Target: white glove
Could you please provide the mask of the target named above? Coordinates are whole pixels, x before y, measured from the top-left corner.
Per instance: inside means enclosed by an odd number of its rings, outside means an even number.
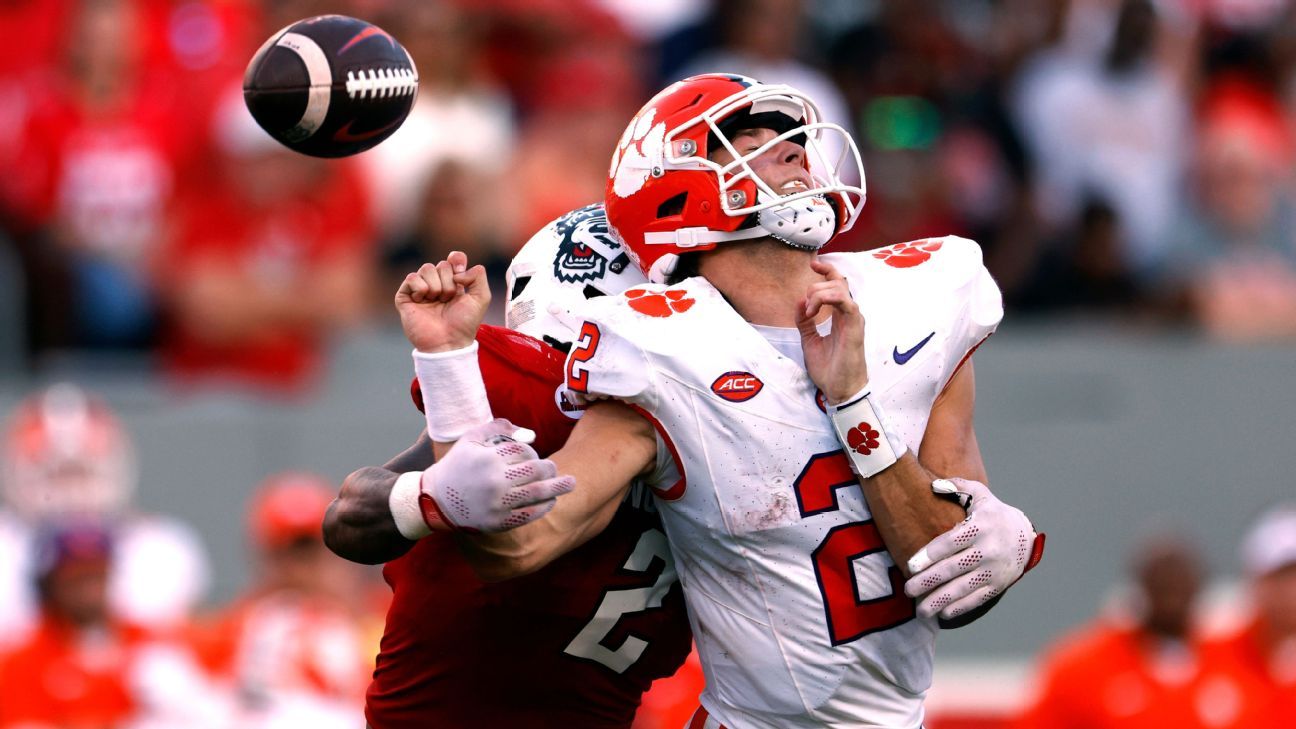
[[[502,418],[468,430],[441,460],[423,472],[419,481],[418,505],[427,527],[433,530],[459,530],[479,532],[498,532],[513,529],[540,518],[553,508],[557,497],[573,490],[576,481],[570,476],[558,477],[556,465],[548,459],[541,459],[527,443],[534,440],[534,432],[520,429]]]
[[[983,483],[965,479],[936,479],[931,486],[936,493],[958,495],[967,505],[967,518],[952,529],[934,539],[910,558],[908,565],[911,575],[905,585],[906,594],[914,598],[920,598],[916,612],[923,618],[939,617],[946,620],[953,619],[985,604],[1003,592],[1038,562],[1043,550],[1044,535],[1038,534],[1030,521],[1022,511],[999,500]]]

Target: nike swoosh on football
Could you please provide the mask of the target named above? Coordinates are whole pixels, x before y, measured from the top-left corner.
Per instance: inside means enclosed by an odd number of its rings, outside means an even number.
[[[395,48],[395,41],[391,36],[381,29],[374,26],[370,26],[359,32],[338,51],[338,55],[345,54],[351,47],[368,38],[378,36],[387,39]]]
[[[334,141],[343,142],[362,142],[387,132],[401,123],[403,118],[382,127],[371,131],[352,134],[350,131],[353,122],[348,122],[341,128],[336,131],[333,137]]]
[[[898,365],[904,365],[923,347],[931,340],[935,333],[934,331],[910,349],[904,352],[900,352],[897,347],[893,347],[893,358]]]

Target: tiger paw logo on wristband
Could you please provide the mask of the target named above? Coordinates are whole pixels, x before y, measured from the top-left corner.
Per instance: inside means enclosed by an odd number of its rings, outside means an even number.
[[[683,290],[671,289],[660,292],[652,292],[642,289],[631,289],[623,293],[629,301],[630,307],[639,313],[654,317],[663,318],[688,311],[697,302],[693,299],[685,298],[687,294]]]
[[[879,441],[880,433],[867,422],[861,422],[856,426],[852,427],[847,436],[847,445],[855,452],[865,456],[870,455],[874,449],[879,447]]]

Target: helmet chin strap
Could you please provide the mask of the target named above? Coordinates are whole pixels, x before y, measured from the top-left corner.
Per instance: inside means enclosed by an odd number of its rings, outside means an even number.
[[[818,250],[830,241],[836,228],[836,214],[832,205],[820,194],[781,204],[774,204],[757,212],[757,222],[769,235],[794,248],[813,251]],[[762,190],[756,197],[761,204],[774,201]]]

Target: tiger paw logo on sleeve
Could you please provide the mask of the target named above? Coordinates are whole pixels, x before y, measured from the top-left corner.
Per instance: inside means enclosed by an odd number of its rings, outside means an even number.
[[[623,294],[629,301],[629,306],[637,312],[652,317],[663,318],[688,311],[697,301],[688,297],[686,291],[675,289],[669,289],[659,292],[636,288],[628,290]]]
[[[932,254],[941,249],[943,244],[940,240],[932,239],[925,239],[916,241],[895,244],[872,252],[873,257],[883,261],[894,268],[911,268],[922,264],[930,260]]]

